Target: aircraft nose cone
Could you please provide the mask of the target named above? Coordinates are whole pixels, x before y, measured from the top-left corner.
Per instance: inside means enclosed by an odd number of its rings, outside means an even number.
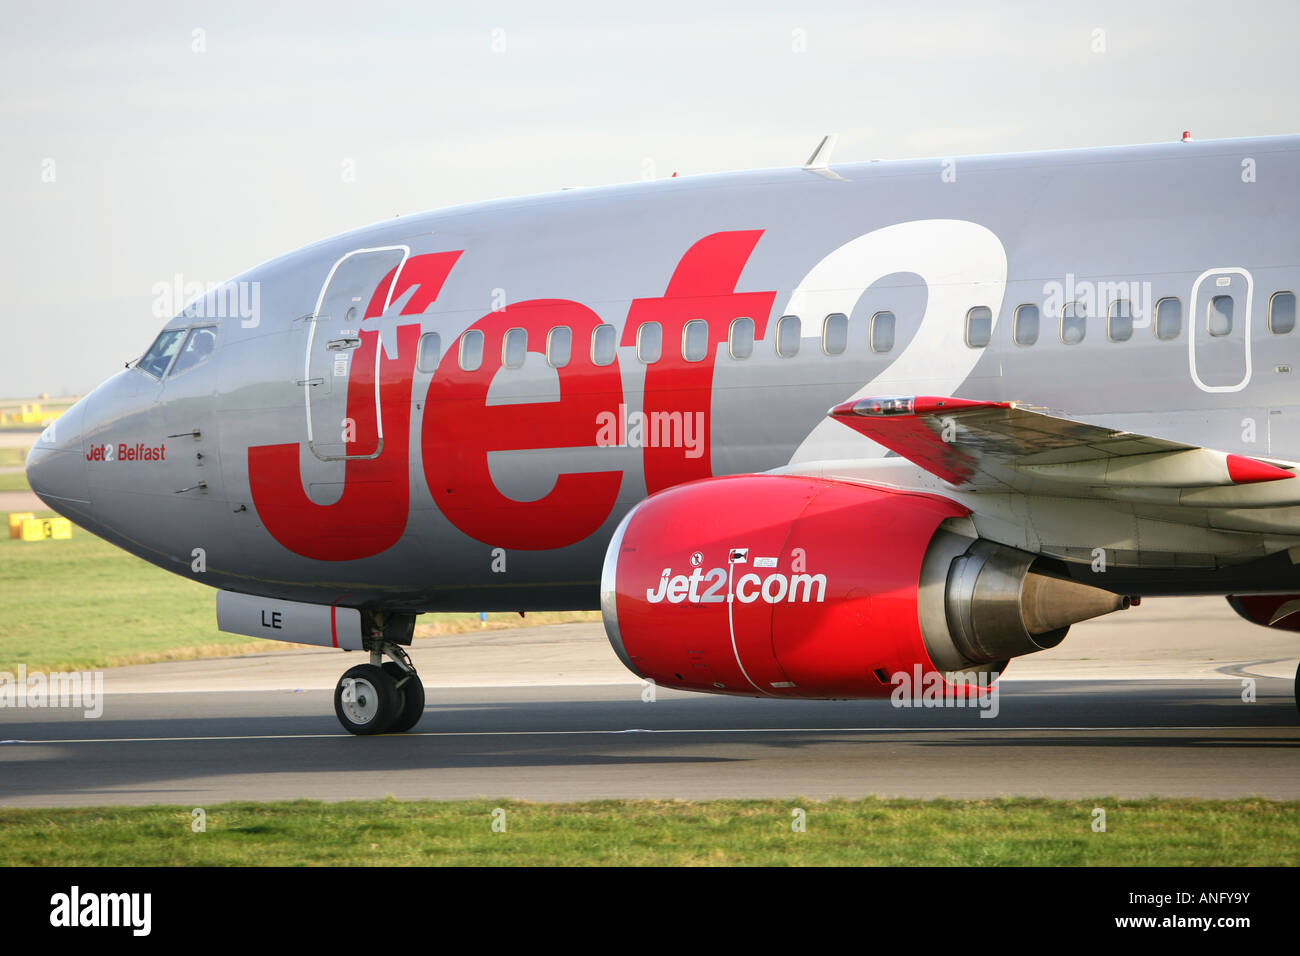
[[[87,468],[82,439],[85,410],[85,398],[74,405],[43,432],[31,450],[26,461],[26,476],[31,488],[47,506],[60,513],[64,513],[68,504],[84,505],[89,503]]]

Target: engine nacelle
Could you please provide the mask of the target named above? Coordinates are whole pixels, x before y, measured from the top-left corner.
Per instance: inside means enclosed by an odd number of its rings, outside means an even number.
[[[1237,595],[1227,595],[1227,602],[1240,616],[1258,625],[1289,631],[1300,631],[1300,594],[1253,594]]]
[[[747,475],[703,480],[669,489],[644,500],[625,517],[611,541],[602,574],[602,609],[608,637],[621,660],[635,673],[665,686],[716,693],[814,698],[884,697],[892,694],[895,674],[965,672],[965,683],[987,685],[1011,657],[1059,644],[1070,623],[1128,605],[1125,597],[1034,571],[1035,556],[948,529],[969,513],[963,506],[942,497],[825,479],[783,475]]]

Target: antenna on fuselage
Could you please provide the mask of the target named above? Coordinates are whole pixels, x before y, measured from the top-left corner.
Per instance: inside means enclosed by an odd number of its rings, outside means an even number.
[[[839,135],[831,133],[824,136],[812,154],[803,166],[804,170],[813,171],[824,170],[828,169],[831,155]]]
[[[843,181],[843,178],[829,168],[830,157],[838,138],[838,134],[827,134],[822,139],[813,153],[802,167],[806,171],[810,172],[827,179]]]

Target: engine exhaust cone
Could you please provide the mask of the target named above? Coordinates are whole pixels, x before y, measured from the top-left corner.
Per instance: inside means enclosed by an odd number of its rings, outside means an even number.
[[[1129,607],[1130,601],[1128,597],[1075,581],[1057,578],[1031,571],[1026,577],[1021,590],[1021,616],[1026,629],[1031,634],[1040,634],[1067,627],[1076,623]]]
[[[955,647],[966,659],[975,662],[997,662],[1059,645],[1072,624],[1128,607],[1131,602],[1127,597],[1076,581],[1053,577],[1031,569],[1037,558],[1032,554],[985,541],[978,541],[951,563],[946,589],[948,626]]]

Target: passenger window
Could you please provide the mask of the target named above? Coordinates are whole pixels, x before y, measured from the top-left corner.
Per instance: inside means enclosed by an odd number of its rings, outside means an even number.
[[[615,361],[616,353],[616,330],[612,325],[603,324],[598,326],[593,330],[591,342],[591,355],[593,364],[602,367],[611,365]]]
[[[844,353],[847,347],[848,329],[848,316],[842,313],[834,313],[826,316],[823,325],[822,343],[823,351],[828,355],[839,355]]]
[[[1155,328],[1156,337],[1161,340],[1172,340],[1178,338],[1181,333],[1182,317],[1182,309],[1181,300],[1176,297],[1167,297],[1159,300],[1156,305]]]
[[[893,349],[895,341],[895,314],[886,310],[874,314],[871,319],[870,334],[870,347],[874,353],[887,353]]]
[[[182,328],[166,330],[159,334],[147,352],[137,363],[137,367],[156,378],[161,379],[167,370],[187,331]]]
[[[441,343],[440,334],[436,332],[431,332],[421,335],[419,342],[417,366],[420,372],[431,373],[435,371],[441,358]]]
[[[1131,304],[1129,300],[1117,300],[1111,304],[1108,316],[1107,333],[1110,340],[1116,342],[1122,342],[1130,339],[1133,331],[1133,321],[1131,309]]]
[[[503,339],[502,362],[503,366],[510,369],[516,369],[522,366],[525,360],[527,351],[527,331],[521,328],[515,328],[507,331]]]
[[[1296,318],[1296,298],[1295,293],[1288,291],[1274,293],[1270,299],[1268,324],[1271,332],[1275,334],[1288,334],[1294,329]]]
[[[546,350],[548,364],[555,368],[565,367],[570,362],[572,345],[572,332],[567,326],[560,326],[551,329],[548,334]]]
[[[1084,340],[1086,333],[1086,310],[1080,302],[1070,302],[1063,307],[1061,319],[1060,336],[1062,343],[1069,345],[1079,344]]]
[[[696,319],[687,322],[683,328],[682,341],[682,357],[689,362],[697,362],[702,361],[706,358],[708,350],[708,330],[707,323],[702,320]]]
[[[170,374],[175,375],[199,364],[206,360],[211,354],[215,345],[216,331],[215,327],[199,327],[191,330],[174,364]]]
[[[1036,344],[1039,335],[1040,315],[1039,307],[1032,304],[1021,304],[1015,311],[1013,319],[1013,341],[1019,346],[1031,346]]]
[[[776,349],[778,356],[786,358],[793,357],[798,353],[801,335],[801,321],[799,317],[794,315],[787,315],[780,318],[777,324]]]
[[[728,336],[730,356],[734,359],[741,360],[749,358],[753,354],[755,327],[753,319],[748,317],[739,317],[732,321]]]
[[[653,364],[661,358],[662,350],[662,326],[657,322],[645,322],[638,328],[636,349],[638,360],[644,364]]]
[[[966,321],[966,344],[972,348],[983,348],[987,346],[991,338],[992,314],[988,307],[979,306],[969,310]]]
[[[1219,337],[1231,334],[1233,322],[1234,301],[1231,295],[1218,295],[1211,298],[1207,308],[1207,330],[1211,336]]]
[[[477,370],[482,364],[484,349],[484,333],[480,330],[469,330],[461,338],[459,350],[459,365],[462,370],[471,371]]]

